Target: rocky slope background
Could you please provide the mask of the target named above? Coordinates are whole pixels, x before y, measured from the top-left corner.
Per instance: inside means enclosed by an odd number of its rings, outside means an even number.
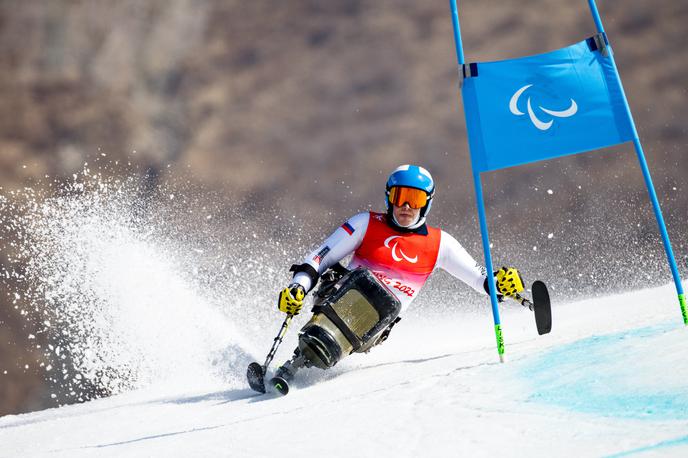
[[[3,194],[27,187],[44,188],[46,177],[68,178],[98,157],[125,166],[126,172],[148,176],[152,189],[174,176],[190,177],[250,221],[302,219],[315,241],[346,217],[362,209],[381,208],[384,178],[398,163],[423,163],[434,175],[439,186],[432,220],[454,233],[479,260],[482,256],[447,1],[378,0],[316,1],[90,0],[1,0],[0,11],[0,184]],[[644,286],[670,280],[641,174],[632,147],[624,146],[491,173],[483,178],[497,262],[525,266],[552,285],[557,298]],[[688,3],[671,0],[600,0],[599,5],[646,152],[682,272],[686,273],[686,172],[688,55],[685,25],[688,21]],[[542,52],[570,44],[595,32],[584,0],[475,1],[459,2],[467,60],[494,60]],[[14,310],[10,294],[0,298],[0,414],[53,406],[43,374],[23,367],[36,356],[25,350],[30,326]],[[264,236],[290,240],[278,224]],[[284,267],[303,254],[297,250]]]

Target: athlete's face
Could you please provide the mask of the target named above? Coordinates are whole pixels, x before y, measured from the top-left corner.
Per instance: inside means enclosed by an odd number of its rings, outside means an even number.
[[[409,206],[407,202],[401,207],[394,205],[393,208],[393,214],[395,219],[401,226],[406,227],[411,225],[416,222],[419,216],[421,209],[414,209]]]

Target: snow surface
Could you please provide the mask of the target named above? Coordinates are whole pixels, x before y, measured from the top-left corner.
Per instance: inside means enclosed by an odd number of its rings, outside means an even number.
[[[366,355],[353,355],[330,371],[307,369],[287,397],[257,395],[247,388],[236,363],[224,381],[208,380],[189,385],[173,380],[160,380],[146,388],[87,403],[0,418],[0,456],[28,456],[252,456],[688,456],[688,362],[683,351],[688,341],[688,330],[682,324],[673,284],[657,288],[555,305],[552,334],[538,337],[531,312],[516,306],[504,306],[502,318],[508,361],[499,364],[487,304],[484,315],[422,316],[419,311],[403,318],[385,344]],[[264,344],[242,350],[258,359],[262,358],[279,326],[278,315],[257,336]],[[228,352],[236,354],[242,344],[235,340]],[[287,359],[290,348],[281,348],[277,358]],[[207,325],[214,329],[222,324],[215,316]]]

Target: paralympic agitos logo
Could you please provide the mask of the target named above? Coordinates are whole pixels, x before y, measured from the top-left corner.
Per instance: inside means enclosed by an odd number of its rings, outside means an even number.
[[[552,117],[549,121],[544,121],[539,118],[532,106],[531,97],[527,96],[526,111],[531,121],[536,128],[542,131],[549,130],[555,120],[553,118],[567,118],[576,114],[578,110],[578,106],[575,100],[571,98],[569,107],[563,110],[554,110],[538,105],[537,108],[544,113]],[[522,116],[527,114],[519,109],[519,101],[524,92],[534,85],[532,84],[527,84],[516,91],[512,96],[509,103],[509,109],[511,113],[517,116]]]
[[[390,242],[399,237],[398,235],[394,235],[387,238],[384,242],[384,246],[391,249],[392,258],[398,262],[404,259],[409,262],[415,264],[418,260],[418,255],[412,258],[406,255],[401,249],[397,247],[399,241],[395,241],[390,248]]]

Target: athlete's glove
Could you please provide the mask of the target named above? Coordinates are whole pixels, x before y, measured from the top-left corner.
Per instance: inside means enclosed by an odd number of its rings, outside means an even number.
[[[517,269],[513,268],[502,267],[495,273],[497,290],[502,295],[508,297],[513,297],[524,290],[523,281]]]
[[[280,311],[292,315],[297,315],[301,311],[305,295],[305,291],[303,287],[297,283],[293,283],[280,292],[278,302],[278,307]]]

